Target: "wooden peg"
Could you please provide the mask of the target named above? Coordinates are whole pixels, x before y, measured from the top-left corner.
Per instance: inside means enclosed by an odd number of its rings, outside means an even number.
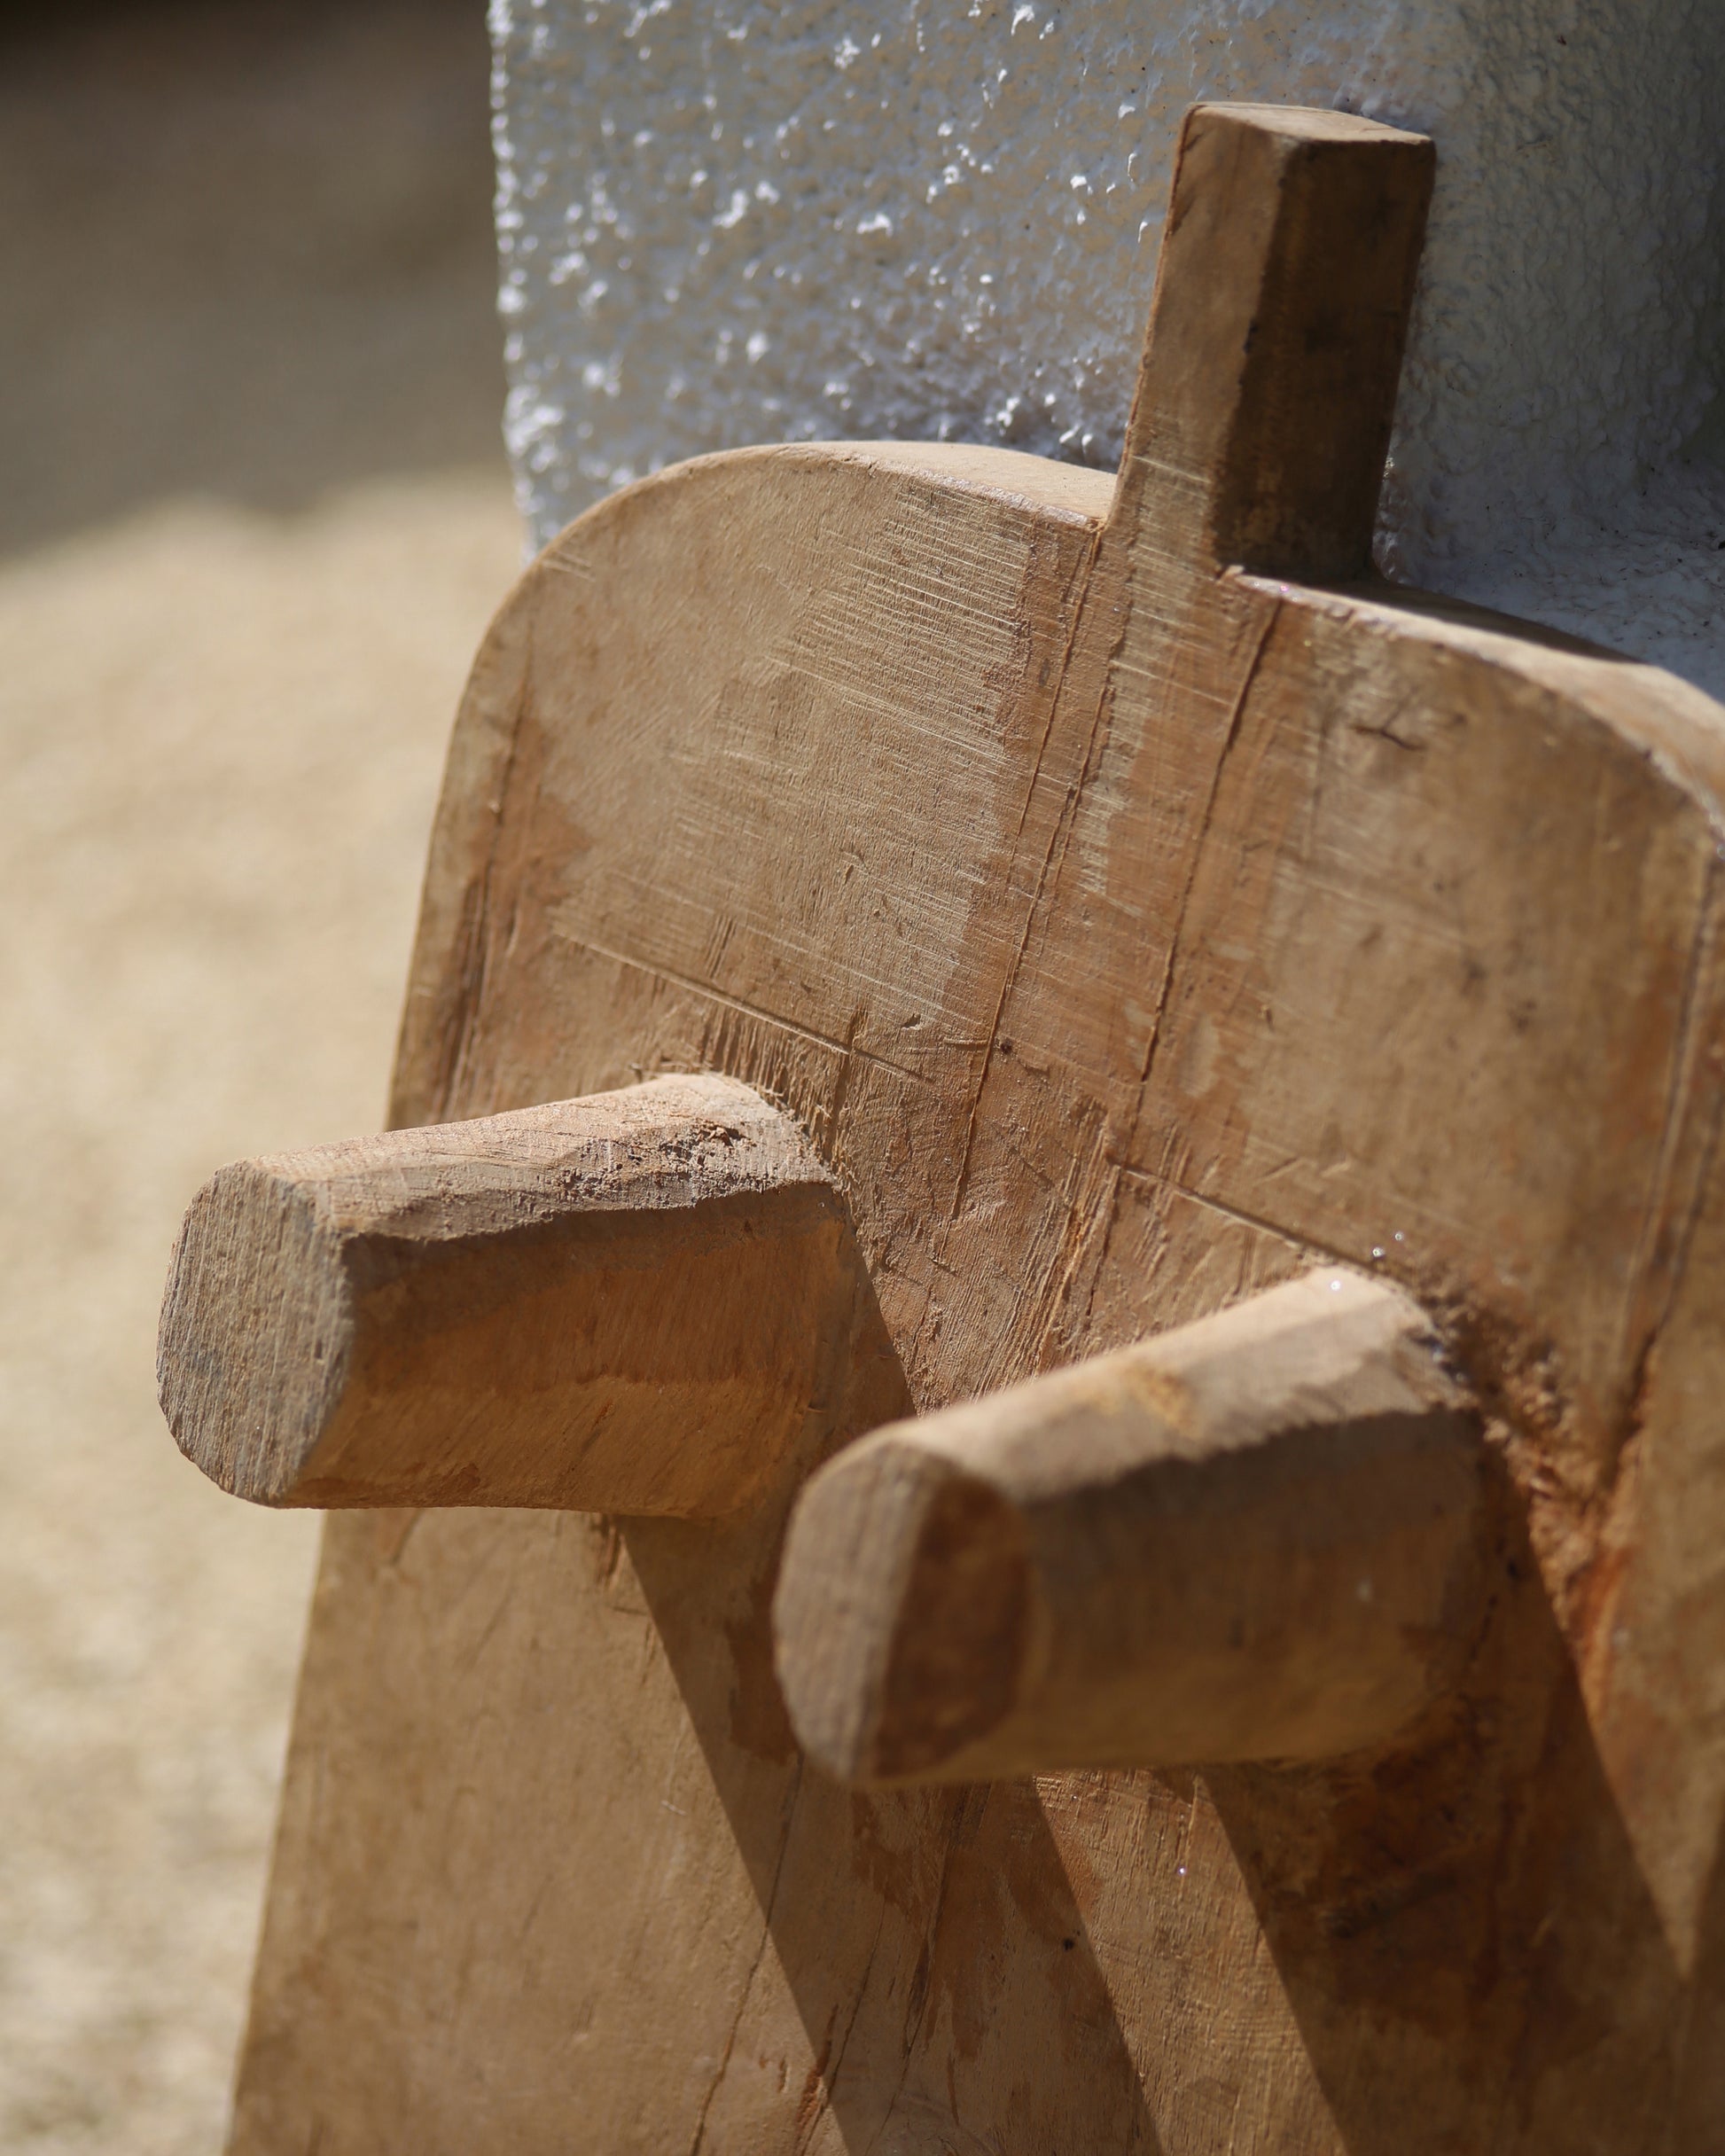
[[[796,1127],[749,1087],[721,1076],[664,1078],[622,1091],[244,1162],[220,1170],[189,1208],[170,1270],[160,1332],[159,1378],[163,1410],[183,1451],[225,1489],[284,1506],[525,1505],[696,1517],[735,1510],[772,1474],[820,1387],[831,1316],[852,1279],[851,1237],[842,1200]]]
[[[993,1779],[1062,1769],[1320,1758],[1379,1745],[1409,1722],[1453,1676],[1475,1616],[1481,1457],[1477,1422],[1413,1302],[1388,1285],[1336,1269],[1312,1274],[1164,1337],[871,1436],[828,1465],[802,1493],[792,1527],[775,1607],[777,1669],[800,1741],[831,1772],[852,1781]]]

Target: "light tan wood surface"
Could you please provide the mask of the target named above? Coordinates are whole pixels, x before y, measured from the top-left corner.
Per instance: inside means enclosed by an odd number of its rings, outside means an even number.
[[[776,1665],[795,1734],[812,1761],[847,1781],[994,1781],[1065,1769],[1323,1758],[1385,1746],[1456,1683],[1477,1640],[1487,1600],[1479,1425],[1418,1308],[1393,1286],[1326,1267],[1167,1335],[871,1434],[816,1474],[792,1514],[775,1599]]]
[[[183,1451],[226,1489],[268,1504],[325,1506],[511,1504],[699,1518],[741,1508],[769,1483],[828,1381],[831,1342],[846,1340],[860,1275],[841,1199],[794,1124],[745,1085],[714,1075],[665,1079],[596,1098],[243,1162],[220,1170],[190,1208],[169,1273],[158,1357],[163,1410]]]
[[[480,650],[451,747],[396,1074],[397,1123],[449,1122],[693,1070],[739,1078],[791,1114],[843,1191],[873,1289],[825,1392],[757,1505],[722,1522],[465,1511],[340,1515],[328,1527],[234,2128],[237,2152],[935,2152],[1618,2156],[1720,2148],[1725,1679],[1718,913],[1725,714],[1661,674],[1371,582],[1366,549],[1431,171],[1430,145],[1346,116],[1198,108],[1186,126],[1127,456],[1114,483],[998,451],[800,445],[702,460],[630,488],[574,524],[524,576]],[[769,1613],[786,1513],[806,1474],[862,1433],[1204,1317],[1325,1262],[1377,1270],[1440,1323],[1480,1407],[1482,1611],[1456,1684],[1386,1746],[1291,1766],[1204,1764],[871,1794],[840,1786],[798,1752],[773,1674]]]

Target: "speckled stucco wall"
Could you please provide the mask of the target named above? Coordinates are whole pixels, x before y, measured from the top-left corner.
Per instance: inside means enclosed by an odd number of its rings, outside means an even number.
[[[1344,106],[1434,135],[1440,170],[1385,504],[1382,551],[1391,570],[1605,637],[1725,691],[1725,485],[1704,454],[1725,301],[1725,217],[1717,114],[1725,84],[1725,4],[1698,0],[494,0],[503,292],[511,384],[507,430],[527,513],[538,539],[627,478],[699,451],[768,439],[878,435],[992,441],[1108,465],[1118,455],[1181,113],[1200,96]]]

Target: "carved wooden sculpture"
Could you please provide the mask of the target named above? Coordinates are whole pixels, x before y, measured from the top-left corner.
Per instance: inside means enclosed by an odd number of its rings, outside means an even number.
[[[1371,580],[1367,554],[1432,164],[1427,142],[1341,115],[1209,106],[1187,121],[1140,384],[1118,480],[974,448],[800,445],[704,459],[628,489],[572,526],[521,580],[481,650],[451,747],[397,1068],[394,1136],[223,1171],[190,1214],[163,1316],[164,1400],[185,1449],[244,1496],[346,1507],[328,1525],[236,2114],[238,2152],[750,2152],[1577,2156],[1725,2149],[1725,1162],[1719,1154],[1725,712],[1660,673]]]

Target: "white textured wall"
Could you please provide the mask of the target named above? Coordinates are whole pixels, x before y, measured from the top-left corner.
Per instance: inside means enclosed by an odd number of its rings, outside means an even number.
[[[1343,106],[1432,134],[1440,168],[1385,508],[1385,557],[1395,571],[1604,637],[1725,691],[1725,484],[1695,451],[1718,374],[1725,271],[1719,115],[1725,98],[1725,0],[493,0],[510,443],[535,536],[542,538],[613,485],[691,453],[768,439],[874,435],[992,441],[1109,465],[1118,455],[1181,113],[1200,96]]]

